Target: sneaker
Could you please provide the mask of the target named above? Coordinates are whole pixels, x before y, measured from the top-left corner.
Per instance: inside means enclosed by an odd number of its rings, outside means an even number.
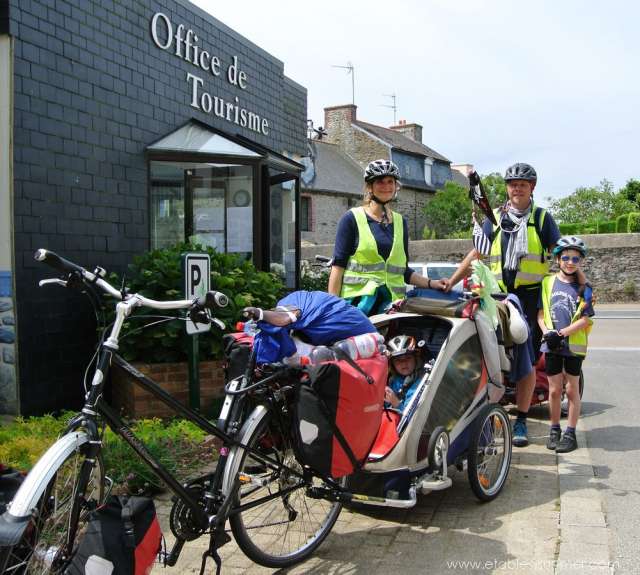
[[[516,420],[513,426],[513,438],[512,442],[513,446],[518,447],[524,447],[529,444],[526,420],[516,419]]]
[[[548,441],[546,445],[547,449],[552,450],[556,450],[559,441],[561,437],[561,428],[551,428]]]
[[[577,440],[575,435],[573,434],[564,433],[561,438],[557,445],[556,450],[557,453],[567,453],[572,451],[578,448]]]

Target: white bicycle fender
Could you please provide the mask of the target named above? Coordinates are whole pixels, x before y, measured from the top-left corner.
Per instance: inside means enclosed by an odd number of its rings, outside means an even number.
[[[37,504],[46,487],[66,458],[82,445],[91,440],[85,432],[77,431],[68,434],[57,440],[38,461],[24,480],[7,509],[7,513],[17,519],[28,517]]]
[[[239,469],[242,458],[245,450],[241,446],[237,446],[231,449],[231,450],[225,466],[223,475],[222,492],[226,497],[234,485]],[[241,443],[245,445],[248,440],[259,424],[268,413],[266,406],[258,405],[251,413],[241,429],[239,435]]]

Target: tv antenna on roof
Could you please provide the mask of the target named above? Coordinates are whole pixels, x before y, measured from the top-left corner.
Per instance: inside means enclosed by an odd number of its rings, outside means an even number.
[[[382,104],[380,105],[384,107],[391,108],[393,111],[393,125],[395,126],[397,122],[396,123],[396,118],[397,108],[396,99],[397,97],[395,93],[391,93],[393,94],[383,94],[383,96],[388,97],[392,99],[392,105]]]
[[[332,67],[346,69],[348,74],[351,74],[352,78],[352,104],[355,105],[355,70],[354,66],[351,62],[347,62],[347,66],[337,65],[332,65]]]

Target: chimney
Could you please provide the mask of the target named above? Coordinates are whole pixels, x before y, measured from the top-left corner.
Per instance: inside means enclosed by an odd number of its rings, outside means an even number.
[[[357,106],[351,104],[349,105],[335,106],[324,108],[325,116],[324,128],[327,133],[326,142],[340,144],[352,133],[353,129],[351,125],[356,119],[356,114]]]
[[[400,120],[398,124],[399,125],[391,126],[389,128],[404,135],[416,142],[422,143],[422,126],[415,123],[407,124],[405,120]]]
[[[450,168],[459,172],[465,176],[466,177],[468,177],[470,173],[474,171],[474,167],[473,164],[465,163],[463,164],[451,164]]]

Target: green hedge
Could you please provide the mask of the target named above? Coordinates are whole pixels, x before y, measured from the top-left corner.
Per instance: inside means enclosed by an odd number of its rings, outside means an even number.
[[[561,235],[574,235],[578,233],[578,230],[581,224],[569,223],[559,223],[559,228]]]
[[[640,212],[633,212],[629,214],[628,223],[628,233],[640,233]]]
[[[629,214],[624,214],[620,216],[619,216],[616,221],[616,232],[619,233],[627,233],[628,231],[628,226]]]
[[[616,233],[617,221],[615,220],[606,221],[598,222],[598,226],[597,229],[599,234],[612,233]]]
[[[563,223],[559,224],[559,228],[562,235],[598,234],[613,233],[627,233],[627,224],[629,217],[633,214],[626,214],[617,218],[617,220],[608,220],[591,222],[571,223]]]

